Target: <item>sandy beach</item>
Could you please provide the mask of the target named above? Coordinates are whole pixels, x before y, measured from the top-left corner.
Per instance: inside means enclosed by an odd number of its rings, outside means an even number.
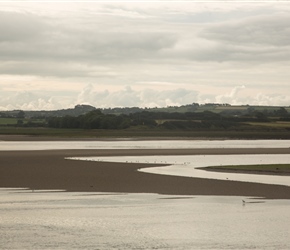
[[[272,185],[231,181],[216,180],[185,177],[159,175],[144,173],[136,170],[147,167],[153,167],[157,165],[129,163],[115,163],[69,160],[64,157],[99,156],[165,155],[225,154],[285,154],[289,153],[289,149],[270,148],[260,149],[239,149],[233,148],[231,149],[162,149],[131,150],[127,149],[119,150],[52,150],[30,151],[0,151],[0,187],[11,188],[28,188],[33,190],[44,189],[52,190],[53,189],[70,191],[71,192],[110,192],[133,193],[153,193],[173,195],[216,195],[249,196],[262,197],[272,199],[290,199],[290,187],[277,185]]]

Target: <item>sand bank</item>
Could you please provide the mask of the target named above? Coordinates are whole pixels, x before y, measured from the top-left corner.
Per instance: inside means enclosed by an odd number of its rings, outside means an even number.
[[[185,177],[157,175],[140,172],[136,170],[146,167],[153,167],[153,165],[143,164],[136,164],[96,162],[84,161],[66,160],[65,157],[98,156],[131,155],[176,155],[209,154],[236,154],[257,153],[261,154],[266,153],[288,153],[283,149],[196,149],[178,150],[174,149],[168,150],[63,150],[31,151],[12,151],[0,152],[0,187],[13,187],[35,189],[58,189],[70,191],[100,192],[153,193],[176,195],[221,195],[252,196],[269,198],[290,199],[290,187],[275,185],[271,185],[230,181],[215,180]]]

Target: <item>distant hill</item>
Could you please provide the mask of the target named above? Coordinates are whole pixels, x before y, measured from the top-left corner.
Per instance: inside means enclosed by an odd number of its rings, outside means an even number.
[[[286,107],[278,106],[268,106],[246,105],[234,105],[226,104],[210,103],[202,104],[195,103],[191,104],[178,106],[172,106],[157,108],[159,107],[151,108],[125,107],[126,108],[116,108],[100,109],[105,114],[113,114],[117,115],[124,114],[129,115],[127,114],[132,114],[144,111],[154,112],[175,113],[179,113],[200,112],[209,111],[220,114],[229,115],[244,115],[249,113],[258,112],[262,112],[266,114],[271,113],[277,111],[282,108],[289,112],[290,112],[290,106]]]
[[[120,108],[122,107],[99,109],[103,114],[107,114],[122,115],[120,114],[128,115],[138,113],[145,111],[151,112],[172,113],[179,113],[200,112],[209,111],[220,114],[232,116],[236,115],[237,116],[243,115],[255,112],[261,112],[267,115],[276,111],[282,108],[286,110],[284,111],[290,112],[290,106],[286,107],[276,106],[266,106],[244,105],[235,105],[225,104],[211,103],[203,104],[193,103],[188,105],[176,106],[171,106],[159,108],[158,107],[152,108],[126,107]],[[76,105],[74,108],[57,110],[45,111],[46,110],[36,111],[15,110],[11,111],[0,111],[0,117],[19,117],[19,115],[23,116],[23,115],[27,118],[36,118],[59,117],[70,116],[75,117],[85,114],[89,112],[98,109],[89,105]]]
[[[0,112],[0,117],[3,116],[18,117],[20,113],[24,113],[26,118],[32,118],[40,117],[38,118],[53,117],[73,116],[75,116],[74,117],[85,114],[96,109],[95,107],[88,105],[76,105],[74,108],[57,110],[47,111],[43,110],[39,111],[26,111],[18,110],[8,111],[4,111]]]

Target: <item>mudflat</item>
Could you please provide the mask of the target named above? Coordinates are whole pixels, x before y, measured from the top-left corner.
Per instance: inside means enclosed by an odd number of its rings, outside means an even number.
[[[252,196],[273,199],[290,199],[290,187],[284,186],[241,182],[233,181],[204,179],[187,177],[159,175],[141,172],[137,170],[141,168],[154,167],[155,165],[132,163],[117,163],[90,161],[78,161],[65,159],[65,157],[98,156],[113,156],[154,155],[186,155],[209,154],[289,154],[289,149],[266,148],[260,149],[226,149],[161,149],[157,150],[146,149],[102,150],[50,150],[28,151],[0,151],[0,187],[28,188],[33,190],[42,189],[58,189],[73,192],[110,192],[133,193],[155,193],[173,195],[219,195],[242,196]]]

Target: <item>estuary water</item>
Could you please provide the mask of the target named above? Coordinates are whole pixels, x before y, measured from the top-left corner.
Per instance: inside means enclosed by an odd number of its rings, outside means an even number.
[[[154,149],[199,148],[290,148],[290,140],[140,140],[120,139],[118,140],[111,140],[89,141],[0,141],[0,151],[17,150],[47,150],[70,149]]]
[[[289,237],[290,233],[290,200],[264,200],[253,197],[193,196],[174,196],[151,194],[101,193],[71,193],[59,191],[34,191],[23,189],[0,189],[0,249],[59,249],[63,250],[76,249],[175,249],[179,250],[184,249],[290,249]],[[266,147],[289,148],[289,141],[246,141],[177,141],[130,141],[68,142],[0,142],[0,150],[88,149],[149,148],[195,148]],[[197,166],[214,165],[218,162],[229,161],[228,156],[197,156],[193,159],[188,156],[155,156],[151,158],[124,158],[119,160],[128,161],[136,161],[172,163],[172,167],[162,168],[169,172],[161,174],[185,175]],[[280,160],[289,163],[288,155],[257,155],[256,161],[263,162]],[[144,171],[161,171],[157,167],[143,170]],[[242,156],[248,160],[256,156]],[[206,171],[192,170],[198,172],[206,173]],[[106,158],[101,160],[118,160]]]
[[[255,200],[248,197],[198,196],[171,196],[151,194],[84,193],[47,192],[24,190],[0,189],[0,249],[59,249],[63,250],[76,249],[182,249],[290,249],[290,243],[289,239],[290,231],[289,223],[290,219],[290,200]],[[245,204],[241,203],[243,199],[247,200]]]

